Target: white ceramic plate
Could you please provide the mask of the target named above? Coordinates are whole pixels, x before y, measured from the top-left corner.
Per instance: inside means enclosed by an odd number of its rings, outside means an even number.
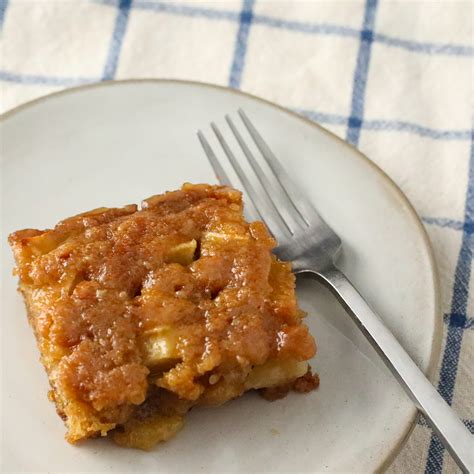
[[[16,280],[10,275],[13,262],[5,241],[7,233],[25,227],[42,228],[54,225],[59,219],[99,206],[118,206],[180,186],[184,182],[212,182],[216,181],[197,142],[196,129],[209,130],[208,125],[213,119],[225,129],[224,115],[242,107],[252,119],[295,181],[306,191],[329,224],[340,234],[345,245],[340,265],[380,314],[402,343],[424,370],[428,372],[440,353],[440,317],[437,307],[437,285],[433,259],[427,237],[413,209],[397,187],[364,156],[325,130],[268,102],[230,90],[197,83],[152,80],[107,83],[70,90],[35,101],[4,116],[1,125],[3,170],[2,305],[2,451],[4,471],[157,471],[161,472],[342,471],[371,471],[386,466],[400,448],[415,419],[415,409],[333,297],[313,280],[299,280],[298,287],[301,305],[309,314],[307,321],[320,347],[312,365],[321,376],[320,389],[307,395],[290,394],[287,398],[270,404],[251,393],[218,409],[196,409],[188,416],[186,428],[174,439],[149,453],[120,449],[107,440],[93,440],[75,447],[63,441],[64,427],[46,396],[48,387],[20,296],[15,292]]]

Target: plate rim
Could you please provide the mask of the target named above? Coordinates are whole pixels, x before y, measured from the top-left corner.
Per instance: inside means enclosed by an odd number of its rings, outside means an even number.
[[[18,105],[0,114],[0,125],[16,114],[55,97],[83,91],[83,90],[119,86],[125,84],[137,84],[149,83],[157,85],[169,84],[207,88],[242,96],[252,99],[287,114],[300,121],[329,135],[343,145],[352,150],[353,154],[372,168],[386,184],[390,187],[412,217],[426,248],[433,281],[434,305],[434,332],[432,340],[432,346],[427,367],[424,372],[430,382],[435,382],[436,371],[441,355],[443,330],[441,306],[439,274],[432,245],[428,233],[412,203],[390,176],[358,149],[318,123],[274,102],[244,91],[217,84],[191,80],[170,78],[160,78],[147,77],[97,81],[54,91]],[[415,407],[415,413],[388,454],[375,469],[376,472],[385,472],[403,448],[415,427],[420,416],[420,412]]]

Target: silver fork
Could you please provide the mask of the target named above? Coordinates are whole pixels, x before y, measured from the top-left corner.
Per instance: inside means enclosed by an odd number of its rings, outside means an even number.
[[[268,165],[270,172],[265,173],[229,116],[224,117],[255,174],[252,178],[245,173],[217,126],[213,122],[211,126],[223,150],[249,197],[250,201],[247,211],[251,218],[263,221],[279,243],[275,253],[283,260],[291,261],[294,273],[311,273],[317,276],[336,296],[349,313],[431,426],[463,472],[474,472],[474,439],[452,409],[442,398],[375,312],[342,272],[335,265],[342,243],[340,238],[322,219],[306,196],[289,178],[282,166],[245,113],[239,109],[240,117],[259,151]],[[231,186],[231,182],[203,133],[198,130],[198,137],[209,161],[220,183]]]

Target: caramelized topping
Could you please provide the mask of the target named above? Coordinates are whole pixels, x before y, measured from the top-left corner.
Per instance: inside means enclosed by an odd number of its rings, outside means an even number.
[[[67,219],[48,231],[25,230],[11,234],[10,239],[17,262],[21,288],[30,294],[30,315],[53,386],[59,393],[66,413],[70,402],[75,401],[108,421],[113,422],[117,409],[142,404],[151,385],[161,387],[185,400],[215,403],[242,393],[245,388],[245,379],[251,369],[271,359],[305,361],[315,354],[315,344],[301,320],[294,293],[294,280],[289,264],[278,261],[271,253],[275,243],[261,222],[245,223],[240,193],[229,188],[205,185],[184,185],[181,190],[153,197],[143,202],[141,211],[132,205],[121,209],[100,209]],[[155,429],[155,418],[145,428],[159,438],[168,435]],[[179,418],[173,418],[173,425],[177,430],[181,425]],[[115,421],[130,413],[127,408]],[[118,441],[127,435],[117,435]]]

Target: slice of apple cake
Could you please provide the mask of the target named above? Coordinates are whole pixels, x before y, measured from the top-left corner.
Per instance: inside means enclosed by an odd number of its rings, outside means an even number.
[[[140,210],[134,205],[117,208],[101,208],[63,220],[52,230],[21,230],[10,235],[9,240],[15,256],[20,289],[25,299],[28,314],[51,385],[50,397],[67,427],[67,440],[73,442],[113,431],[114,440],[121,445],[146,449],[174,435],[182,427],[184,414],[194,405],[219,405],[252,389],[260,389],[267,398],[276,398],[291,389],[308,391],[317,386],[317,376],[312,376],[307,361],[316,353],[315,341],[302,321],[303,314],[295,300],[295,280],[289,263],[280,261],[271,253],[275,243],[261,222],[248,223],[243,219],[241,193],[228,187],[186,184],[179,190],[144,200]]]

